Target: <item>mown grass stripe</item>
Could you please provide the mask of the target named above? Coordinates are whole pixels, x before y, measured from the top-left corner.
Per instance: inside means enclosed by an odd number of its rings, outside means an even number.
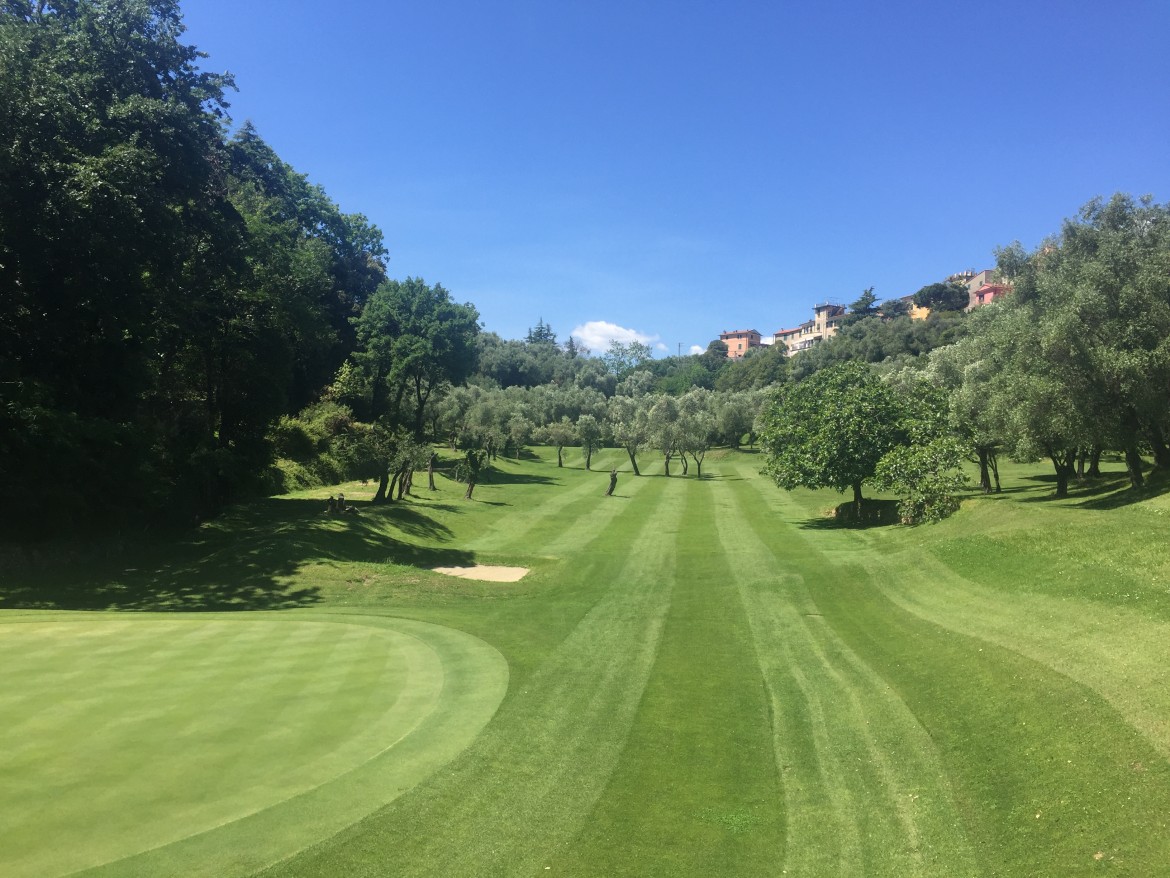
[[[943,629],[901,609],[885,597],[860,566],[829,561],[856,557],[855,531],[815,530],[832,554],[810,549],[796,556],[796,570],[817,576],[813,597],[827,622],[862,659],[885,677],[930,732],[981,863],[993,862],[999,874],[1017,876],[1092,874],[1104,860],[1132,875],[1157,875],[1170,859],[1170,764],[1091,690],[1017,653]],[[799,521],[804,514],[794,501],[780,494],[781,518]],[[1132,844],[1135,826],[1148,826],[1141,845]],[[808,536],[796,529],[796,537],[807,544]]]
[[[745,617],[733,585],[727,583],[726,571],[744,560],[728,556],[715,533],[715,513],[708,482],[662,478],[665,502],[682,510],[677,530],[664,521],[654,522],[673,562],[651,574],[675,580],[674,594],[656,660],[626,748],[611,781],[580,837],[560,856],[550,859],[553,872],[574,875],[714,874],[773,875],[783,844],[783,809],[768,730],[767,707]]]
[[[437,862],[451,875],[528,875],[542,868],[550,856],[579,831],[616,765],[653,662],[671,594],[671,578],[650,575],[669,563],[669,548],[657,535],[661,527],[676,527],[680,511],[662,504],[663,486],[650,482],[612,521],[591,551],[585,551],[570,576],[582,588],[596,592],[595,604],[541,666],[510,694],[497,717],[459,761],[431,783],[326,843],[272,870],[273,875],[310,875],[314,874],[381,875],[388,868],[371,852],[384,850],[396,875],[432,874]]]
[[[1109,702],[1166,757],[1170,754],[1170,624],[1140,612],[1069,596],[1057,597],[1023,591],[1007,593],[981,585],[953,571],[935,557],[916,554],[912,564],[903,554],[867,562],[867,570],[888,597],[902,608],[933,623],[1016,651],[1089,687]],[[897,575],[889,570],[896,563]]]
[[[968,847],[954,830],[958,819],[928,734],[882,679],[839,640],[819,616],[802,577],[791,571],[791,557],[802,551],[801,541],[775,522],[756,494],[731,488],[733,483],[720,482],[720,534],[735,555],[762,560],[753,570],[774,570],[773,575],[756,575],[751,568],[740,568],[737,577],[774,705],[777,757],[781,760],[790,817],[789,857],[785,866],[794,874],[891,875],[978,874]]]
[[[585,542],[596,537],[622,506],[614,498],[599,508],[597,498],[603,496],[608,483],[608,473],[595,472],[589,477],[578,476],[568,482],[558,479],[547,485],[539,502],[528,504],[510,514],[506,531],[491,530],[468,542],[468,549],[500,553],[519,552],[555,557],[580,550]],[[619,495],[628,498],[638,491],[646,480],[629,477],[621,480]]]

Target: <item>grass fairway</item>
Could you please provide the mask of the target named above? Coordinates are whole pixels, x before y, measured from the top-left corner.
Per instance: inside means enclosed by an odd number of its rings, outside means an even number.
[[[1109,479],[1055,503],[1043,467],[1005,467],[1005,495],[970,498],[956,517],[936,527],[841,529],[823,516],[838,495],[780,491],[759,476],[757,455],[727,452],[707,461],[704,480],[621,474],[615,498],[602,497],[617,451],[597,455],[593,474],[540,459],[502,461],[468,504],[450,481],[412,501],[345,519],[322,518],[315,494],[276,499],[238,510],[184,541],[105,561],[49,564],[0,582],[0,712],[0,875],[123,875],[635,875],[982,876],[1170,875],[1170,502],[1165,494],[1128,504]],[[523,565],[532,572],[518,583],[482,583],[440,576],[430,566]],[[370,491],[351,484],[344,493],[360,502]]]

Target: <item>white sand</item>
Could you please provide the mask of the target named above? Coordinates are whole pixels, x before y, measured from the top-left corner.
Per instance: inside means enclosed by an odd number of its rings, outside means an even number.
[[[496,582],[516,582],[529,572],[527,568],[498,566],[477,565],[470,567],[440,567],[432,568],[437,572],[462,578]]]

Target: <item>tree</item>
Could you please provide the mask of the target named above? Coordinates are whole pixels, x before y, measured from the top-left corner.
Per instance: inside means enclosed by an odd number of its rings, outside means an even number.
[[[937,311],[962,311],[969,305],[970,296],[966,286],[957,282],[951,281],[930,284],[923,287],[916,292],[913,298],[915,305]]]
[[[849,326],[871,317],[879,314],[880,310],[877,304],[877,297],[872,286],[863,291],[859,299],[849,305],[849,311],[842,320],[842,326]]]
[[[758,408],[752,394],[745,392],[716,394],[714,405],[717,430],[720,440],[734,448],[740,448],[744,435],[751,432],[755,415]]]
[[[713,397],[711,392],[702,388],[695,388],[681,399],[679,424],[680,444],[683,453],[689,453],[696,466],[697,477],[702,478],[701,468],[704,458],[714,439],[716,430],[716,420],[712,411]]]
[[[603,425],[596,417],[590,414],[582,414],[577,421],[576,428],[585,460],[585,470],[591,470],[591,459],[594,452],[601,447],[603,439]]]
[[[176,4],[168,2],[12,2],[0,6],[0,324],[0,449],[8,492],[43,502],[8,506],[0,519],[29,531],[54,522],[67,528],[86,520],[119,521],[123,515],[150,519],[174,506],[177,517],[212,511],[255,464],[268,460],[263,434],[280,411],[285,389],[280,383],[236,385],[248,359],[263,372],[277,372],[282,349],[271,308],[251,297],[242,247],[245,230],[226,197],[221,128],[231,78],[198,70],[199,51],[179,41],[184,27]]]
[[[679,420],[680,416],[679,405],[672,396],[663,395],[654,400],[647,413],[650,440],[664,456],[664,474],[669,478],[671,460],[682,448],[682,437]]]
[[[528,344],[537,345],[548,345],[553,347],[557,347],[557,337],[551,326],[547,324],[540,318],[536,327],[529,329],[525,340]]]
[[[577,430],[571,420],[566,416],[557,421],[539,429],[538,434],[541,440],[554,446],[557,452],[557,467],[563,467],[563,447],[577,441]]]
[[[865,365],[846,363],[824,369],[798,384],[778,389],[763,418],[761,441],[766,457],[765,471],[779,486],[790,490],[797,487],[852,489],[854,501],[860,511],[863,482],[872,477],[878,462],[887,452],[904,441],[901,408],[893,394]]]
[[[875,470],[874,481],[878,489],[901,494],[898,509],[902,524],[915,524],[923,521],[938,522],[958,509],[959,502],[955,494],[965,486],[968,480],[960,468],[964,455],[962,444],[954,437],[941,437],[927,443],[895,447],[880,459]]]
[[[614,440],[626,450],[635,476],[640,475],[636,457],[649,441],[650,431],[648,411],[643,399],[620,395],[614,397],[610,402],[608,418]]]
[[[456,304],[441,285],[428,286],[421,278],[408,278],[401,282],[394,280],[383,283],[373,294],[356,323],[359,351],[353,358],[370,379],[372,387],[371,409],[375,417],[388,415],[397,421],[411,426],[416,437],[423,437],[424,409],[430,396],[445,386],[461,384],[472,372],[475,364],[475,341],[479,331],[478,313],[472,304]]]
[[[484,470],[488,468],[489,464],[487,450],[473,448],[466,451],[463,460],[456,466],[456,479],[466,482],[467,486],[464,497],[467,501],[472,499],[473,492]]]
[[[650,346],[636,340],[625,343],[615,339],[611,343],[609,349],[602,357],[602,361],[609,372],[616,377],[621,378],[653,358]]]
[[[788,380],[790,372],[790,359],[784,344],[778,342],[771,345],[765,345],[748,351],[743,358],[727,361],[724,369],[719,373],[713,388],[720,391],[743,391],[756,390],[774,385]]]
[[[879,309],[882,317],[888,320],[909,315],[910,311],[910,306],[907,302],[900,298],[897,298],[884,301]]]
[[[1142,487],[1142,448],[1147,442],[1160,466],[1170,465],[1167,435],[1170,424],[1170,351],[1165,342],[1170,333],[1170,208],[1118,194],[1108,201],[1094,200],[1063,224],[1061,232],[1028,255],[1016,244],[998,252],[1000,275],[1013,284],[1013,295],[975,312],[980,332],[970,343],[972,360],[986,362],[988,417],[1015,457],[1048,456],[1055,467],[1057,496],[1065,496],[1078,459],[1086,450],[1104,446],[1123,451],[1132,487]]]
[[[364,376],[368,394],[364,401],[368,418],[382,422],[388,430],[402,424],[408,426],[417,441],[423,439],[426,407],[432,395],[451,385],[462,383],[474,368],[475,340],[479,330],[478,313],[472,304],[456,304],[442,286],[428,287],[422,279],[408,278],[403,282],[387,281],[374,292],[356,323],[357,339],[360,347],[352,359]],[[388,459],[374,501],[385,501],[390,478],[390,463]]]

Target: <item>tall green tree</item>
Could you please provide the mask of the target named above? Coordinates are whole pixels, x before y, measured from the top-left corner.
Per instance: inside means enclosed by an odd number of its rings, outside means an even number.
[[[198,70],[199,52],[181,41],[183,28],[176,2],[95,0],[51,4],[14,0],[0,7],[0,254],[0,435],[0,454],[11,468],[10,492],[43,498],[55,521],[99,515],[110,521],[124,512],[164,507],[198,454],[233,454],[206,433],[223,410],[208,383],[209,362],[194,370],[180,367],[184,352],[223,327],[225,297],[231,298],[243,265],[239,248],[243,229],[224,196],[221,128],[230,78]],[[38,510],[24,506],[19,519],[36,524]]]
[[[917,306],[930,309],[934,311],[960,311],[966,308],[970,300],[970,295],[965,285],[954,281],[929,284],[923,287],[916,292],[913,299]]]
[[[355,325],[359,349],[354,355],[354,360],[364,378],[364,416],[393,425],[407,425],[416,440],[423,439],[427,403],[433,395],[442,393],[445,388],[462,383],[474,370],[476,337],[479,331],[478,313],[472,304],[457,304],[440,284],[429,286],[420,278],[408,278],[404,281],[391,280],[381,284],[370,298]],[[389,480],[389,468],[381,477],[377,498],[384,499]]]
[[[1078,451],[1097,444],[1122,450],[1133,487],[1143,485],[1141,448],[1148,445],[1160,466],[1170,466],[1170,344],[1170,207],[1117,194],[1107,201],[1095,199],[1064,223],[1060,233],[1028,255],[1017,244],[999,252],[999,272],[1013,284],[1013,292],[987,313],[992,319],[979,335],[984,358],[996,363],[989,400],[1017,454],[1042,453],[1051,458],[1056,471],[1058,495],[1066,494]]]
[[[763,416],[761,443],[766,456],[765,472],[783,489],[831,487],[842,492],[851,488],[854,502],[861,508],[863,483],[873,476],[878,462],[885,454],[905,440],[902,408],[892,391],[863,364],[847,363],[824,369],[798,384],[780,387]]]

